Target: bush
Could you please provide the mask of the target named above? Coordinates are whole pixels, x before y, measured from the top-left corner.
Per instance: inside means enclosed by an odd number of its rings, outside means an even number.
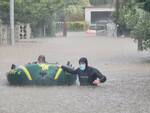
[[[131,36],[136,39],[141,40],[142,40],[143,44],[142,42],[143,49],[147,49],[150,48],[150,15],[145,15],[144,17],[140,19],[134,28],[131,32]]]
[[[68,31],[84,31],[87,27],[87,26],[86,22],[82,21],[78,21],[76,22],[67,22],[67,25]]]
[[[55,36],[56,29],[55,18],[53,15],[51,17],[47,17],[46,19],[46,17],[42,19],[37,22],[36,21],[33,25],[33,23],[31,24],[33,36],[36,37],[43,37],[44,35],[44,28],[45,30],[45,36],[47,37],[51,37]]]

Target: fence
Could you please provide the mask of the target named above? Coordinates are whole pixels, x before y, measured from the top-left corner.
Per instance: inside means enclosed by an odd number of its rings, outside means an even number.
[[[15,27],[15,41],[26,39],[30,39],[31,37],[31,31],[30,24],[17,24]],[[0,25],[0,45],[6,45],[11,43],[10,32],[10,26],[6,25]]]

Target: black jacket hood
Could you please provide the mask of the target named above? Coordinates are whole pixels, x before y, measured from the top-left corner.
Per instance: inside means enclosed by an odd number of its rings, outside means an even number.
[[[88,66],[88,62],[87,58],[83,57],[82,56],[79,60],[79,65],[81,63],[85,63],[87,68]]]

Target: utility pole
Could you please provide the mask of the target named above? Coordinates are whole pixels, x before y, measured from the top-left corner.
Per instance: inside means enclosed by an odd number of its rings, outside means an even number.
[[[67,25],[65,16],[64,14],[64,18],[63,29],[63,36],[66,37],[67,37]]]
[[[120,1],[121,0],[116,0],[116,18],[117,30],[117,37],[118,35],[118,25],[119,13]]]
[[[119,0],[116,0],[116,17],[118,22],[119,14],[119,7],[120,6],[119,2],[120,4]]]
[[[10,27],[11,33],[10,31],[11,37],[11,44],[13,47],[15,43],[14,34],[14,0],[10,0]]]

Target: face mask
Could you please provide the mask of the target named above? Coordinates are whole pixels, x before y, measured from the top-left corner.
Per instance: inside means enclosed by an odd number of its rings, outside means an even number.
[[[81,71],[84,71],[86,69],[86,65],[84,64],[80,64],[79,67]]]

